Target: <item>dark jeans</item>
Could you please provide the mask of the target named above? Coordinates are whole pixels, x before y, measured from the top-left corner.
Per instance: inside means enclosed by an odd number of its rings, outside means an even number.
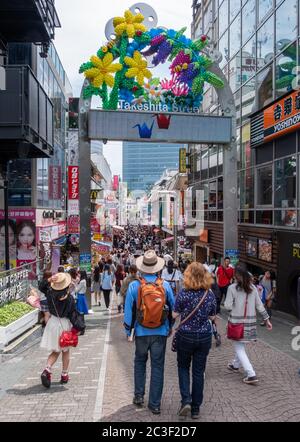
[[[145,392],[146,374],[146,366],[149,352],[150,352],[151,362],[151,374],[149,394],[149,401],[148,403],[150,407],[155,408],[160,407],[163,388],[164,376],[164,368],[167,336],[143,336],[135,338],[136,349],[135,354],[134,370],[135,388],[135,395],[144,396]]]
[[[198,412],[203,400],[204,376],[207,358],[211,347],[212,339],[212,334],[191,333],[179,332],[177,336],[177,341],[178,345],[177,356],[179,384],[182,401],[182,405],[191,404],[192,408],[192,411]],[[192,394],[190,391],[190,367],[192,361]]]
[[[110,294],[111,290],[105,290],[103,289],[104,298],[105,302],[106,308],[109,308],[110,302]]]
[[[229,285],[224,287],[219,287],[221,295],[220,305],[223,301],[224,302],[226,298],[227,292]],[[224,301],[223,300],[224,297]]]

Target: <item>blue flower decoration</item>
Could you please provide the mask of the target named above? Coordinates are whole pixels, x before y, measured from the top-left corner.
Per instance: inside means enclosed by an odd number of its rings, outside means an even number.
[[[121,100],[125,100],[126,102],[131,103],[134,98],[134,96],[132,92],[125,88],[121,88],[119,92],[119,96]]]

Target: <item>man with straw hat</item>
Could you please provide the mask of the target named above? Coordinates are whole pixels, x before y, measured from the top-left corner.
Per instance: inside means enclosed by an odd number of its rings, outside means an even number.
[[[139,406],[143,405],[144,401],[146,374],[146,365],[149,351],[151,359],[151,376],[148,407],[153,414],[160,414],[160,409],[164,377],[164,366],[167,337],[171,334],[173,322],[172,317],[172,312],[174,305],[174,295],[169,283],[159,278],[159,275],[165,264],[164,259],[157,256],[154,250],[147,250],[144,255],[137,258],[136,265],[142,277],[140,280],[134,281],[130,284],[126,296],[124,322],[125,329],[128,337],[135,335],[135,342],[136,346],[134,366],[134,379],[135,387],[133,403]]]
[[[63,368],[61,376],[61,383],[64,384],[69,381],[68,370],[70,360],[69,347],[61,348],[59,344],[59,338],[63,330],[64,331],[70,331],[72,328],[72,324],[70,320],[72,314],[76,309],[74,298],[70,295],[69,288],[71,281],[71,276],[67,273],[57,273],[50,278],[49,280],[51,287],[46,294],[49,310],[51,316],[46,325],[40,347],[48,350],[50,354],[47,361],[47,365],[41,376],[42,384],[48,389],[51,385],[51,378],[52,368],[62,351],[62,362]]]

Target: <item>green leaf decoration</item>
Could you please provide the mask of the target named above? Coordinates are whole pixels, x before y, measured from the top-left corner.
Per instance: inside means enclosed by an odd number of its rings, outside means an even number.
[[[220,88],[224,87],[224,82],[215,74],[211,72],[208,71],[203,74],[204,80],[211,84],[213,86],[217,88]]]
[[[191,46],[191,49],[194,51],[199,51],[199,52],[203,50],[206,45],[208,44],[208,40],[207,39],[204,43],[201,39],[197,39],[199,40],[194,41]]]
[[[287,71],[292,71],[295,66],[296,66],[296,62],[294,61],[289,61],[291,62],[286,62],[281,64],[278,66],[279,68],[284,70]]]
[[[181,29],[176,33],[175,38],[175,39],[179,39],[180,37],[184,35],[184,34],[187,29],[187,27],[185,27]]]
[[[83,96],[85,99],[90,98],[93,96],[101,96],[101,91],[100,89],[95,87],[91,85],[90,85],[86,87],[83,92]]]
[[[93,64],[90,62],[86,62],[88,63],[85,63],[80,66],[79,73],[82,73],[89,69],[93,67]]]
[[[276,80],[276,88],[281,89],[286,88],[292,85],[293,80],[295,79],[295,75],[290,74],[285,76],[280,79]]]
[[[198,76],[193,80],[192,89],[193,94],[196,96],[202,93],[203,88],[204,84],[204,81],[202,76]]]
[[[209,68],[213,63],[213,61],[207,56],[204,55],[200,58],[202,58],[201,63],[201,65],[205,68]]]

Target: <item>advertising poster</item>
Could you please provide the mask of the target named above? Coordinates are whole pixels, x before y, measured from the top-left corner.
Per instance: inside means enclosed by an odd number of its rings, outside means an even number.
[[[53,246],[52,249],[52,267],[51,269],[52,273],[57,273],[57,270],[60,264],[61,250],[60,246]]]
[[[17,267],[37,260],[36,239],[36,233],[35,210],[10,209],[9,212],[9,253],[12,267]],[[0,265],[3,270],[5,267],[4,261],[5,259],[5,249],[4,216],[4,211],[0,211]]]
[[[91,254],[87,253],[83,254],[80,254],[80,268],[81,270],[85,270],[87,273],[91,273],[91,263],[92,259]]]
[[[249,237],[246,241],[246,252],[247,256],[248,256],[252,257],[257,258],[257,238],[253,237]]]
[[[68,234],[78,234],[80,233],[80,229],[79,226],[80,220],[79,215],[70,215],[68,218],[68,224],[67,228]]]
[[[268,262],[272,262],[272,242],[268,240],[259,239],[258,254],[259,259]]]

